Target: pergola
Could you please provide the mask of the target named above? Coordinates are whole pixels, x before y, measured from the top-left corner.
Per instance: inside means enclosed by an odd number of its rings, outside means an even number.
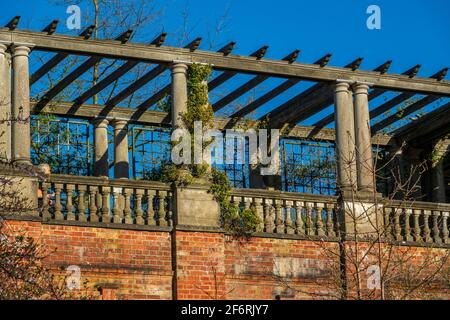
[[[11,114],[16,117],[45,112],[63,117],[89,119],[95,123],[95,175],[107,175],[107,160],[104,156],[108,146],[106,129],[109,122],[113,125],[116,138],[120,137],[115,144],[115,163],[128,162],[126,134],[127,123],[137,123],[145,125],[176,126],[176,115],[185,109],[186,93],[186,66],[193,63],[209,64],[220,73],[208,83],[209,92],[215,90],[237,75],[242,74],[251,75],[250,79],[215,102],[212,107],[216,113],[272,77],[283,78],[283,82],[234,112],[229,118],[216,117],[215,122],[218,129],[230,128],[237,125],[245,118],[302,81],[314,82],[314,84],[253,121],[268,119],[271,128],[287,128],[286,135],[291,138],[312,139],[341,142],[340,156],[349,151],[342,146],[348,132],[353,132],[354,145],[362,150],[370,150],[372,145],[395,147],[405,142],[411,147],[422,148],[446,141],[450,130],[450,102],[445,103],[431,111],[426,107],[442,98],[450,98],[450,82],[444,79],[449,68],[444,68],[427,78],[417,77],[421,65],[416,65],[401,74],[388,73],[392,61],[387,61],[373,70],[360,70],[362,58],[358,58],[343,67],[329,66],[331,54],[327,54],[313,63],[301,63],[296,61],[300,51],[296,50],[279,60],[264,58],[268,47],[264,46],[248,56],[232,54],[235,43],[231,42],[216,52],[200,50],[201,38],[197,38],[182,48],[164,45],[166,34],[162,33],[149,44],[129,43],[133,30],[127,30],[112,40],[100,40],[91,38],[94,27],[90,26],[81,32],[79,36],[69,36],[56,33],[57,21],[53,21],[40,32],[17,29],[20,17],[14,17],[0,32],[2,74],[1,97],[9,97],[9,75],[8,55],[12,58],[11,105]],[[116,59],[124,62],[71,101],[57,101],[55,97],[103,59]],[[83,61],[52,87],[48,88],[36,99],[29,96],[30,87],[71,55],[86,57]],[[102,104],[95,105],[86,103],[140,63],[150,64],[154,67]],[[13,161],[30,162],[29,124],[19,121],[12,124],[11,139],[11,150],[6,152]],[[172,70],[172,82],[133,108],[124,107],[120,103],[151,81],[156,79],[168,69]],[[29,74],[28,55],[38,51],[55,53],[33,73]],[[425,114],[415,121],[401,123],[393,132],[386,134],[383,129],[421,110]],[[172,107],[169,113],[149,110],[167,95],[171,95]],[[334,104],[335,111],[319,119],[311,126],[301,126],[304,120],[315,116]],[[388,92],[395,92],[395,96],[375,106],[368,103]],[[424,96],[398,110],[403,103],[417,94]],[[116,167],[116,178],[126,177],[125,170]],[[441,175],[448,175],[448,160],[442,164]],[[373,119],[390,111],[388,116],[374,123]],[[365,188],[368,181],[363,179],[360,186]],[[441,194],[438,200],[445,202],[445,194]],[[326,128],[335,121],[336,129]],[[368,155],[363,151],[360,160]],[[9,113],[4,107],[2,113]],[[2,139],[9,139],[6,134]]]

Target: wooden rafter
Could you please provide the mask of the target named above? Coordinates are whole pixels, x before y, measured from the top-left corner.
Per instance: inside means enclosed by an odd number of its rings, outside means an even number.
[[[406,100],[414,95],[414,93],[405,93],[399,95],[376,108],[371,111],[371,118],[376,117],[384,112]],[[334,120],[334,113],[331,114],[320,120],[313,125],[319,127],[324,127],[333,122]],[[387,92],[387,90],[379,89],[374,89],[369,92],[368,100],[370,101]],[[410,77],[414,77],[420,69],[420,65],[416,65],[402,73],[403,75],[407,75]],[[381,73],[385,73],[390,66],[393,61],[389,60],[375,69],[373,70]]]
[[[271,111],[269,117],[271,126],[277,128],[281,127],[285,124],[294,124],[309,117],[325,108],[333,102],[333,87],[327,83],[319,83],[312,86],[304,91],[278,107]],[[343,67],[346,68],[356,68],[360,66],[362,58],[358,58]],[[317,98],[317,104],[314,103],[314,98]]]
[[[149,71],[127,87],[110,99],[105,103],[106,107],[104,112],[108,112],[110,108],[116,105],[131,95],[139,89],[158,76],[168,69],[168,65],[159,64],[155,67]],[[201,40],[199,36],[184,47],[191,50],[195,50],[199,47]]]
[[[55,67],[66,58],[70,55],[66,53],[57,53],[48,61],[30,76],[30,85],[32,85],[40,79],[51,70]],[[88,40],[91,36],[94,28],[93,24],[85,29],[80,33],[80,38],[81,36],[84,40]]]
[[[431,96],[431,95],[423,98],[410,105],[405,106],[405,107],[384,119],[374,124],[371,129],[374,133],[378,132],[382,130],[392,124],[421,109],[427,105],[434,102],[439,99],[439,96]]]
[[[215,78],[208,82],[208,89],[210,92],[239,73],[237,72],[223,72]],[[258,60],[262,58],[265,54],[267,52],[268,46],[263,46],[251,54],[249,55],[252,57],[256,57]],[[227,54],[224,53],[224,55],[230,55],[228,54],[230,53],[226,50],[229,50],[233,48],[236,42],[232,42],[223,48],[218,51],[220,52],[228,52]]]
[[[63,90],[77,79],[91,68],[100,61],[102,57],[97,56],[93,56],[89,58],[69,74],[43,95],[37,105],[37,109],[42,108]],[[129,39],[133,30],[127,30],[127,31],[118,36],[116,40],[122,43],[126,43]]]
[[[444,137],[450,134],[450,101],[444,105],[405,125],[393,131],[392,135],[397,139],[399,144],[405,141],[409,144],[425,144],[438,138]]]
[[[257,86],[269,78],[268,76],[259,75],[254,77],[221,99],[212,105],[214,112],[215,112],[221,109],[244,94]],[[282,59],[289,62],[289,63],[293,63],[297,58],[299,54],[300,50],[296,50],[291,53]]]
[[[433,94],[445,96],[450,96],[450,81],[436,81],[436,79],[412,78],[404,75],[388,74],[382,75],[378,72],[357,70],[353,71],[349,69],[333,67],[322,67],[310,64],[300,63],[289,64],[284,61],[268,59],[255,59],[251,57],[232,55],[225,56],[221,53],[216,53],[208,51],[197,50],[193,52],[189,49],[175,48],[163,46],[159,47],[147,46],[143,44],[129,44],[125,45],[109,40],[98,40],[84,41],[78,37],[56,34],[50,35],[40,32],[5,29],[0,30],[0,41],[13,43],[15,42],[34,43],[33,50],[61,52],[89,56],[100,56],[109,58],[129,60],[138,59],[144,62],[151,62],[160,64],[169,63],[175,60],[181,60],[196,63],[204,63],[212,65],[218,70],[257,74],[262,74],[279,77],[306,79],[304,80],[329,82],[338,79],[346,79],[352,81],[361,81],[373,83],[374,88],[378,88],[395,91],[406,91],[424,94]]]
[[[132,60],[126,62],[95,85],[86,91],[73,101],[76,104],[81,104],[85,102],[90,98],[101,91],[107,87],[126,73],[137,65],[140,62],[137,60]],[[161,33],[150,43],[151,45],[160,46],[164,43],[167,33]]]
[[[164,87],[139,105],[137,108],[140,110],[144,110],[148,108],[162,99],[170,93],[171,86],[169,84]],[[214,83],[214,86],[217,86],[222,83],[234,76],[236,74],[229,74],[223,73],[209,83]],[[262,57],[266,52],[268,47],[264,46],[256,51],[252,54],[256,57]],[[209,91],[212,90],[211,88],[213,85],[208,84]],[[213,82],[218,78],[222,80]],[[219,49],[222,50],[224,49]]]
[[[276,87],[257,99],[242,108],[234,113],[231,117],[234,118],[241,118],[254,111],[261,106],[292,87],[296,84],[302,80],[296,79],[288,79]],[[331,57],[331,54],[327,54],[314,63],[322,66],[322,67],[326,65],[329,61]]]

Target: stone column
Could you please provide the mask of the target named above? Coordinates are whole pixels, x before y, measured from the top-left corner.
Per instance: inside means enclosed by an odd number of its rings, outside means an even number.
[[[12,64],[13,68],[12,95],[12,114],[13,118],[12,127],[12,158],[15,163],[31,164],[30,155],[30,108],[29,65],[29,59],[30,45],[18,44],[14,44],[12,47]]]
[[[128,126],[126,120],[121,120],[117,119],[112,122],[114,129],[114,178],[129,178],[129,170],[128,147]]]
[[[183,127],[183,123],[181,115],[187,111],[187,71],[188,67],[185,63],[179,62],[174,62],[171,69],[172,71],[172,84],[171,88],[172,110],[172,125],[174,129],[181,127]]]
[[[94,167],[93,171],[95,176],[99,176],[108,177],[108,124],[108,120],[104,119],[96,119],[94,122],[94,131],[95,131],[94,135],[95,157]]]
[[[357,174],[358,190],[363,191],[373,191],[375,186],[373,178],[374,170],[371,136],[368,97],[368,93],[369,85],[364,83],[356,83],[354,86],[354,116],[356,156]]]
[[[338,184],[342,189],[350,190],[356,183],[356,170],[355,147],[354,120],[353,101],[351,100],[349,90],[350,82],[342,80],[343,81],[338,80],[335,89],[335,119],[336,145]]]
[[[6,44],[0,44],[0,159],[3,160],[7,160],[7,161],[11,159],[11,127],[9,123],[11,115],[11,73],[10,54],[6,52],[7,48]]]

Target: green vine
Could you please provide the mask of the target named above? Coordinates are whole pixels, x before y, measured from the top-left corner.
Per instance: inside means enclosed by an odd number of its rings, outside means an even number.
[[[233,235],[239,237],[248,237],[253,233],[258,230],[258,226],[260,225],[261,221],[254,207],[240,209],[238,205],[231,202],[231,185],[227,176],[226,173],[219,171],[213,167],[212,172],[212,184],[209,191],[218,203],[221,210],[224,229]]]
[[[208,191],[218,203],[221,210],[223,228],[228,232],[237,237],[247,237],[257,230],[258,226],[261,222],[254,206],[248,209],[242,208],[235,204],[231,203],[231,184],[226,174],[214,168],[211,169],[207,163],[181,166],[170,164],[165,165],[162,171],[162,181],[176,183],[177,185],[186,186],[192,183],[195,178],[208,177],[212,183]],[[214,117],[213,109],[208,98],[208,88],[207,81],[212,71],[211,66],[196,64],[191,64],[188,69],[188,78],[187,83],[188,89],[187,112],[183,114],[183,121],[193,140],[194,124],[195,121],[201,121],[203,130],[211,129]],[[213,140],[206,142],[203,147],[213,142]]]

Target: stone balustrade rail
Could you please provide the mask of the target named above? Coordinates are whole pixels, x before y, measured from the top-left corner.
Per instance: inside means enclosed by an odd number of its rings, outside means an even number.
[[[87,222],[94,222],[159,226],[172,226],[172,194],[170,186],[164,183],[123,179],[110,179],[95,177],[88,177],[52,174],[46,181],[41,183],[40,187],[42,193],[40,214],[44,220],[61,220]]]

